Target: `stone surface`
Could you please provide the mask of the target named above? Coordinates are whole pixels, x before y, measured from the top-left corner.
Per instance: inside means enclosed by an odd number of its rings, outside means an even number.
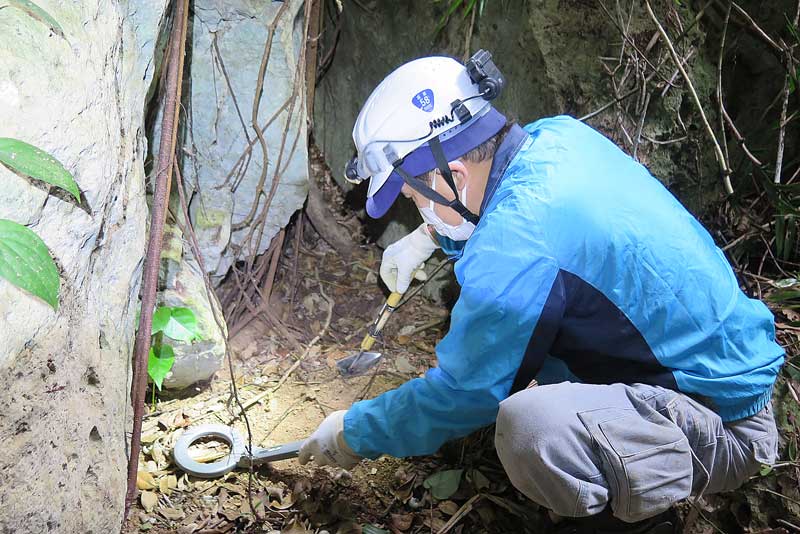
[[[235,258],[265,251],[273,236],[286,225],[291,215],[303,205],[307,194],[308,172],[304,72],[297,72],[304,36],[303,1],[265,2],[250,0],[198,0],[194,2],[193,49],[190,66],[191,80],[190,99],[191,131],[186,136],[184,174],[194,190],[191,211],[207,269],[216,281],[223,277]],[[270,25],[283,5],[285,9],[276,26],[258,113],[258,123],[263,127],[277,114],[264,132],[267,149],[267,168],[256,210],[252,210],[263,168],[264,155],[252,124],[252,111],[259,69]],[[256,224],[265,205],[276,171],[280,178],[265,221]],[[242,154],[249,154],[246,165],[235,167]],[[243,228],[237,229],[242,222],[252,222]]]
[[[162,386],[166,389],[180,390],[188,387],[195,383],[209,379],[221,366],[224,360],[225,348],[226,327],[220,313],[223,331],[215,321],[200,267],[193,255],[190,244],[183,237],[179,229],[172,224],[165,232],[164,250],[162,252],[162,277],[164,288],[158,296],[159,305],[190,308],[197,318],[201,339],[191,342],[184,342],[164,337],[163,342],[173,347],[175,360],[171,371],[164,380]],[[212,295],[215,309],[220,309],[216,296]]]
[[[63,27],[66,39],[51,34],[44,25],[8,5],[0,11],[0,135],[23,139],[51,153],[72,172],[85,200],[81,206],[59,195],[48,195],[40,187],[0,166],[0,217],[26,224],[44,240],[59,267],[61,280],[60,305],[57,311],[0,278],[0,440],[3,444],[0,467],[0,532],[116,532],[120,528],[126,477],[126,430],[130,416],[128,392],[136,307],[144,246],[146,214],[143,160],[146,152],[143,123],[145,98],[152,79],[154,47],[162,27],[166,0],[84,1],[37,0]]]

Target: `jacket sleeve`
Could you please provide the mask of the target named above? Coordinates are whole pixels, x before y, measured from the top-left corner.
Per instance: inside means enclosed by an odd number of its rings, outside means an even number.
[[[453,310],[450,330],[437,347],[438,367],[429,370],[423,378],[414,379],[373,399],[355,403],[345,416],[345,441],[358,454],[371,459],[386,453],[398,457],[434,453],[445,441],[465,435],[495,420],[499,404],[507,395],[558,271],[555,260],[550,256],[539,232],[517,213],[516,202],[509,207],[500,206],[486,216],[464,248],[464,254],[456,265],[456,275],[463,289]]]

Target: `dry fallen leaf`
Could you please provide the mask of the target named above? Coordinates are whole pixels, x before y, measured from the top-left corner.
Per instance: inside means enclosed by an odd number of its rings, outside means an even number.
[[[156,431],[152,431],[144,434],[141,437],[141,443],[144,444],[148,444],[154,442],[161,434],[162,433]]]
[[[178,487],[178,483],[177,478],[175,475],[169,475],[165,478],[167,479],[167,484],[169,489],[175,489]]]
[[[455,502],[448,500],[441,502],[438,507],[443,513],[449,516],[454,515],[458,511],[459,507]]]
[[[159,442],[155,442],[152,447],[151,454],[152,459],[156,462],[159,468],[162,468],[169,464],[164,453],[163,448]]]
[[[411,364],[407,358],[400,356],[395,359],[394,363],[396,368],[398,372],[403,373],[416,373],[417,371],[416,367]]]
[[[156,483],[154,478],[150,472],[146,471],[139,470],[137,473],[137,480],[136,484],[138,489],[143,490],[147,490],[156,488]]]
[[[183,511],[173,508],[165,507],[161,507],[158,511],[161,515],[168,519],[173,520],[178,520],[183,519],[184,515]]]
[[[167,477],[161,477],[158,481],[158,483],[159,491],[164,494],[168,494],[171,493],[169,486],[169,481],[168,483]]]
[[[141,503],[146,512],[151,512],[158,502],[158,498],[155,492],[148,491],[143,491],[140,497]]]
[[[281,534],[310,534],[303,524],[298,519],[293,519],[281,530]]]
[[[414,483],[416,479],[416,475],[411,475],[397,488],[392,491],[395,497],[402,503],[406,503],[411,496],[414,488]]]
[[[398,530],[404,531],[409,529],[413,522],[413,514],[392,514],[391,518],[391,522],[392,526]]]

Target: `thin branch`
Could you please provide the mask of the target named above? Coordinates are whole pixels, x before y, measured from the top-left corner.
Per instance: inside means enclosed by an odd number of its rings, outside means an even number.
[[[717,97],[719,108],[719,117],[723,147],[725,152],[726,159],[730,162],[724,116],[725,112],[722,82],[723,84],[723,62],[726,38],[728,29],[732,5],[732,0],[729,0],[727,8],[721,37],[718,57],[717,72],[718,77],[717,82]]]
[[[730,179],[731,172],[727,162],[720,146],[706,116],[698,95],[690,78],[683,66],[667,34],[652,9],[648,0],[646,0],[645,5],[650,16],[666,44],[674,62],[681,72],[698,110],[704,125],[714,145],[716,156],[721,169],[725,188],[728,194],[732,194],[733,190]]]
[[[731,2],[733,6],[737,11],[748,23],[752,30],[766,43],[778,52],[782,54],[785,50],[779,45],[762,29],[758,25],[746,11],[735,2]]]
[[[774,178],[774,183],[778,184],[781,180],[781,176],[785,143],[785,133],[787,121],[787,116],[788,102],[790,94],[790,86],[789,82],[794,72],[794,58],[791,48],[785,47],[786,67],[789,74],[785,76],[784,83],[784,94],[782,106],[779,135],[778,148]],[[800,19],[800,0],[799,0],[797,7],[793,25],[796,28]]]
[[[724,118],[747,157],[758,167],[763,167],[764,164],[750,151],[745,143],[745,139],[736,126],[732,119],[727,112],[727,111],[723,106],[722,110]]]

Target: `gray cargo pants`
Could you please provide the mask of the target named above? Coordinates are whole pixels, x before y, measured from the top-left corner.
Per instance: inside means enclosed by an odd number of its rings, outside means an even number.
[[[558,384],[534,387],[515,394],[501,403],[497,419],[495,441],[498,455],[513,485],[533,501],[561,516],[582,517],[599,513],[610,503],[614,515],[623,521],[634,522],[656,515],[691,494],[709,494],[737,488],[763,464],[772,464],[777,456],[778,436],[770,405],[752,417],[724,424],[717,414],[686,395],[660,387],[641,384],[592,385],[565,382]]]

